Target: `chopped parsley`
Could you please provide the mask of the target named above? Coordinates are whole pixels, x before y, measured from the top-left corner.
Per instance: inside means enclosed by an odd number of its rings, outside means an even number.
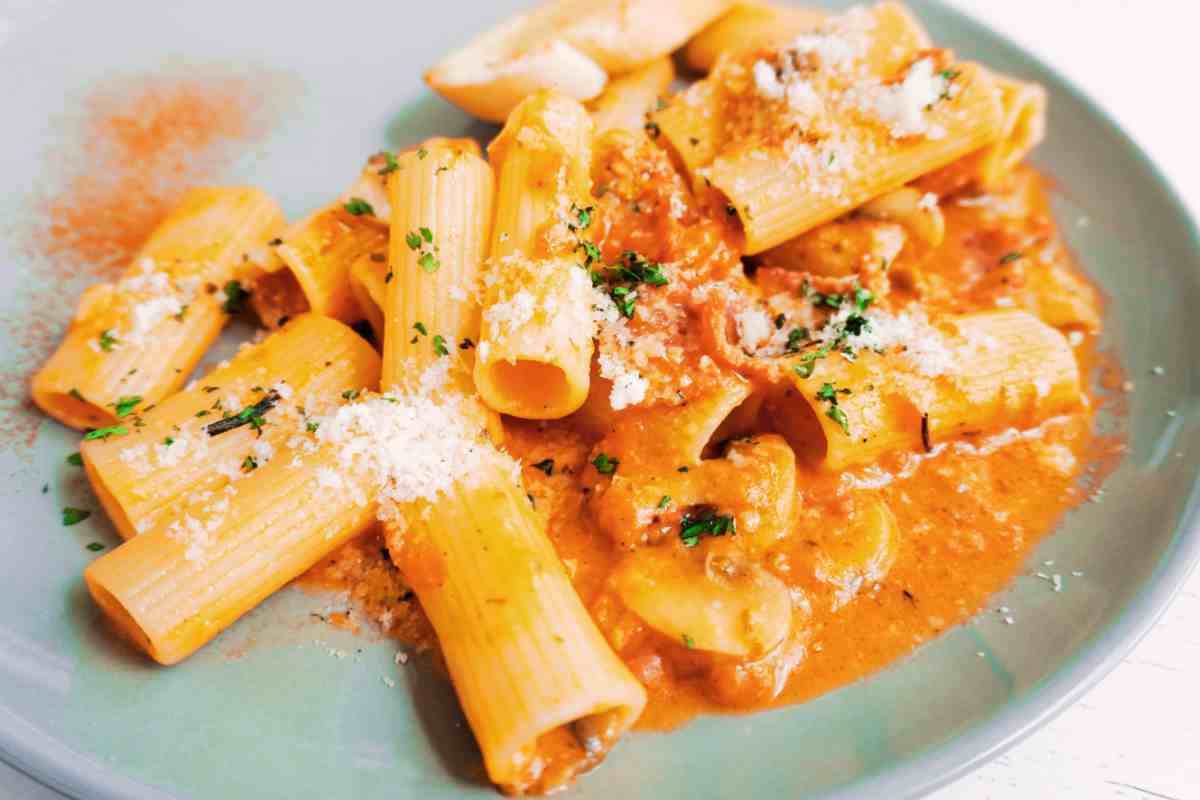
[[[801,343],[810,338],[809,330],[805,327],[798,327],[789,331],[785,348],[785,353],[794,353],[799,352]]]
[[[427,328],[422,322],[418,321],[413,325],[413,329],[423,336],[428,334]]]
[[[816,399],[830,403],[829,408],[825,411],[826,415],[840,426],[845,434],[849,436],[849,422],[844,410],[838,405],[838,395],[848,395],[852,393],[850,389],[844,388],[836,388],[834,383],[824,382],[816,394]]]
[[[575,218],[575,222],[568,222],[568,228],[575,232],[585,230],[591,225],[595,208],[594,206],[589,206],[582,208],[572,202],[570,210],[571,216]]]
[[[1012,262],[1018,260],[1024,256],[1020,251],[1014,251],[1006,254],[999,259],[999,264],[1004,265]]]
[[[430,274],[437,271],[440,267],[440,260],[435,257],[431,252],[424,252],[418,260],[418,264],[423,271]]]
[[[133,395],[135,396],[123,397],[119,398],[115,405],[115,413],[118,418],[122,418],[130,414],[134,409],[142,400],[141,396]]]
[[[106,352],[111,352],[119,342],[117,338],[113,336],[111,329],[106,329],[99,334],[98,341],[99,347]]]
[[[311,420],[306,422],[306,431],[310,433],[315,433],[319,427],[319,423]]]
[[[585,260],[584,267],[589,267],[595,263],[597,263],[603,258],[599,247],[589,240],[580,240],[574,249],[583,251]]]
[[[693,649],[695,645],[693,638],[685,632],[682,636],[682,642],[685,647],[689,649]]]
[[[223,290],[226,298],[222,306],[224,312],[231,315],[235,315],[239,313],[245,308],[245,304],[251,293],[243,287],[238,280],[231,280],[224,285]]]
[[[644,125],[644,129],[651,139],[657,139],[661,134],[661,129],[659,124],[654,121],[647,121]]]
[[[273,390],[256,403],[245,407],[239,412],[207,425],[204,430],[211,436],[215,436],[248,424],[260,437],[262,427],[265,423],[264,414],[275,406],[281,398],[277,392]]]
[[[834,309],[838,309],[842,306],[846,299],[844,295],[840,293],[831,293],[827,294],[818,291],[814,291],[808,296],[814,306],[819,307],[823,306]]]
[[[343,204],[343,209],[354,216],[369,215],[374,215],[375,213],[371,204],[362,198],[357,197],[353,197]]]
[[[619,460],[611,457],[604,453],[600,453],[590,462],[601,475],[610,475],[614,473],[619,465]]]
[[[680,522],[680,538],[685,547],[695,547],[703,536],[717,537],[736,533],[736,523],[733,515],[721,515],[711,506],[698,506],[695,511],[684,514]]]
[[[112,436],[119,436],[128,434],[128,429],[122,425],[116,425],[107,427],[95,429],[86,433],[83,437],[85,441],[89,441],[99,439],[104,440]]]
[[[257,469],[258,465],[257,459],[253,455],[248,455],[241,464],[241,469],[246,472],[249,472]]]
[[[636,251],[625,251],[617,262],[601,271],[591,272],[593,286],[609,285],[608,293],[622,315],[627,318],[633,318],[637,296],[636,287],[644,284],[659,287],[667,285],[668,279],[661,264],[650,261]]]
[[[163,438],[162,442],[164,446],[168,447],[172,446],[175,441],[173,437],[168,436]]]
[[[434,237],[433,232],[427,227],[421,227],[416,230],[410,231],[405,235],[405,241],[410,250],[418,253],[418,266],[427,273],[431,274],[441,267],[441,262],[434,254],[438,247],[433,244]],[[430,246],[429,250],[425,249],[426,245]]]
[[[102,543],[93,541],[89,543],[86,547],[86,549],[92,552],[98,552],[104,550],[106,546]]]
[[[65,526],[73,526],[89,518],[92,513],[90,510],[76,508],[67,506],[62,509],[62,524]]]
[[[870,329],[870,320],[867,318],[857,313],[851,313],[844,322],[843,327],[844,335],[859,335]]]
[[[425,147],[420,147],[417,151],[417,155],[419,160],[423,160],[428,155],[428,151]]]
[[[670,503],[671,499],[670,495],[664,495],[660,500],[657,505],[657,509],[662,509],[666,507]]]
[[[449,354],[444,337],[440,334],[433,337],[433,348],[436,355],[441,356],[446,356]]]
[[[69,464],[75,466],[82,466],[83,463],[81,455],[79,452],[74,452],[67,456],[66,461]]]
[[[471,349],[475,347],[475,343],[469,338],[464,338],[459,344],[458,346],[460,350],[467,350]]]
[[[399,164],[394,155],[391,152],[385,151],[381,154],[385,160],[385,165],[376,172],[380,176],[384,176],[399,169]]]
[[[801,378],[810,378],[815,369],[817,361],[826,357],[832,350],[834,346],[834,342],[825,342],[819,347],[802,355],[797,364],[793,367],[793,371]]]
[[[865,312],[874,299],[873,293],[869,290],[859,286],[855,291],[854,296],[854,301],[858,311]]]
[[[554,461],[552,458],[548,458],[531,465],[532,467],[541,471],[548,476],[552,476],[554,469]]]
[[[350,401],[356,400],[360,393],[360,389],[351,389],[343,391],[341,395],[343,399]]]

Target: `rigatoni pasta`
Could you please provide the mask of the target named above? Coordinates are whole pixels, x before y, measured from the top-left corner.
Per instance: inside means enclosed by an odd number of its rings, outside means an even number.
[[[604,760],[634,726],[671,727],[704,710],[759,710],[805,699],[875,671],[984,607],[1061,514],[1086,495],[1077,482],[1095,456],[1097,335],[1104,329],[1100,291],[1077,269],[1054,221],[1043,178],[1020,162],[1045,130],[1045,91],[939,50],[906,7],[889,1],[839,14],[755,4],[555,1],[491,31],[431,70],[427,80],[448,98],[503,127],[484,155],[474,139],[433,138],[372,156],[348,190],[286,228],[276,205],[257,189],[197,189],[162,226],[120,283],[89,288],[64,344],[34,380],[34,400],[63,421],[89,430],[67,463],[80,466],[124,542],[88,565],[83,577],[96,604],[133,646],[161,664],[179,663],[291,580],[344,590],[335,624],[374,625],[419,650],[437,648],[479,746],[488,778],[509,794],[555,792]],[[190,371],[247,292],[266,332],[184,388]],[[669,95],[677,58],[708,75]],[[62,524],[80,524],[90,510],[66,507]]]
[[[82,442],[81,457],[93,489],[119,533],[127,539],[155,527],[161,519],[173,517],[190,498],[216,494],[246,473],[247,458],[258,461],[286,443],[342,394],[378,384],[380,358],[355,331],[330,318],[305,313],[259,343],[242,349],[234,358],[196,381],[194,386],[151,407],[135,404],[121,410],[120,425],[106,436]]]
[[[479,304],[473,299],[488,240],[493,196],[493,176],[474,142],[439,140],[426,142],[419,151],[400,155],[397,168],[387,179],[392,211],[392,234],[388,263],[390,277],[385,277],[384,387],[401,383],[403,370],[422,369],[440,358],[462,353],[469,360],[479,331]]]
[[[497,173],[496,209],[488,267],[483,280],[483,315],[474,373],[476,387],[487,404],[498,411],[525,418],[550,419],[563,417],[579,408],[587,397],[592,353],[590,280],[580,267],[578,255],[590,217],[590,173],[592,123],[581,105],[562,95],[539,92],[517,107],[488,151]]]
[[[834,470],[872,461],[893,450],[926,451],[951,438],[1032,426],[1037,422],[1078,408],[1082,397],[1078,365],[1064,335],[1025,312],[1000,310],[947,319],[944,332],[925,326],[918,333],[924,340],[920,355],[864,352],[850,362],[836,356],[801,362],[793,383],[774,402],[775,419],[800,453]],[[896,326],[922,325],[919,321],[905,320],[888,322]],[[819,353],[822,346],[810,349],[808,355]]]
[[[610,82],[603,92],[587,104],[596,133],[602,133],[612,128],[618,128],[638,131],[645,127],[647,114],[655,108],[675,77],[675,68],[670,58],[664,57],[652,61]]]
[[[336,451],[311,444],[312,433],[299,432],[302,443],[282,446],[277,456],[208,498],[187,502],[177,508],[177,517],[139,535],[92,563],[84,574],[91,595],[119,631],[157,662],[170,665],[187,657],[252,608],[367,527],[374,520],[375,508],[366,499],[373,490],[369,481],[355,487],[364,497],[363,502],[312,502],[328,491],[337,462]]]
[[[283,213],[271,198],[255,188],[193,189],[153,233],[118,283],[97,285],[86,292],[64,341],[33,379],[32,397],[42,410],[72,428],[100,427],[116,422],[116,408],[123,398],[137,397],[141,403],[153,404],[179,388],[222,328],[241,287],[229,284],[244,259],[263,259],[267,241],[283,227]]]

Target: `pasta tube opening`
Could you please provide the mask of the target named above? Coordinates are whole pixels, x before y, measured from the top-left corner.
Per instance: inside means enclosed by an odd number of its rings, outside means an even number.
[[[525,418],[540,418],[546,415],[559,416],[558,410],[575,404],[575,390],[564,369],[556,365],[536,361],[521,359],[511,362],[501,359],[488,364],[483,371],[481,386],[489,386],[489,395],[504,397],[504,412]]]

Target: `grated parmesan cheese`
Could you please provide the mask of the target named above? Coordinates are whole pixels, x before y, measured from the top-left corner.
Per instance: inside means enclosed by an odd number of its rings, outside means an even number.
[[[775,327],[769,315],[762,309],[755,307],[749,307],[735,314],[734,319],[741,346],[749,353],[756,353],[762,345],[769,341],[776,332]]]
[[[412,392],[391,396],[375,396],[342,406],[321,420],[315,437],[335,447],[341,467],[380,487],[380,518],[395,519],[395,505],[436,498],[449,493],[454,486],[470,486],[491,473],[488,467],[500,466],[515,472],[520,468],[512,459],[496,450],[486,438],[484,412],[477,400],[457,393],[447,388],[449,360],[445,358],[422,372]],[[333,477],[319,472],[318,482],[332,489]],[[355,501],[362,506],[367,500],[359,494]]]
[[[934,62],[929,58],[922,58],[912,65],[901,82],[896,84],[858,85],[852,92],[855,103],[859,110],[887,126],[892,137],[899,138],[921,135],[931,139],[944,138],[945,130],[930,124],[925,112],[947,92],[948,81],[935,71]]]

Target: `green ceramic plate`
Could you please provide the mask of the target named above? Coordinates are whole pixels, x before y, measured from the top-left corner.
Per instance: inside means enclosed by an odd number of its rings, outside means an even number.
[[[217,0],[198,3],[114,1],[0,4],[0,92],[6,107],[0,133],[0,227],[0,313],[7,335],[1,339],[0,543],[5,554],[0,587],[0,757],[40,780],[78,798],[365,798],[495,796],[481,779],[478,754],[448,685],[418,660],[397,668],[392,644],[344,636],[307,618],[327,600],[285,590],[185,664],[169,670],[152,667],[112,641],[102,628],[79,579],[92,541],[117,542],[101,515],[69,529],[59,524],[62,505],[96,508],[79,469],[63,464],[79,437],[29,412],[23,380],[70,315],[84,281],[64,277],[22,245],[38,211],[29,198],[81,157],[76,133],[81,101],[101,82],[158,72],[276,73],[270,134],[226,169],[225,178],[265,186],[293,216],[324,201],[357,170],[364,153],[437,134],[487,133],[422,87],[419,71],[456,43],[517,7],[519,1],[445,0],[429,5],[364,0],[343,6]],[[1055,594],[1043,580],[1021,576],[994,604],[1012,608],[1013,626],[993,612],[949,633],[886,672],[802,706],[748,717],[708,717],[670,735],[635,734],[571,792],[579,798],[915,796],[982,763],[1060,711],[1117,662],[1151,626],[1200,554],[1196,518],[1200,374],[1192,345],[1200,338],[1200,266],[1196,230],[1161,174],[1101,110],[1047,67],[970,20],[937,5],[916,4],[934,37],[968,56],[1046,84],[1051,94],[1050,134],[1035,159],[1059,181],[1055,207],[1074,249],[1111,296],[1105,344],[1118,352],[1136,384],[1126,422],[1131,448],[1098,502],[1075,511],[1035,555],[1067,576],[1065,591]]]

